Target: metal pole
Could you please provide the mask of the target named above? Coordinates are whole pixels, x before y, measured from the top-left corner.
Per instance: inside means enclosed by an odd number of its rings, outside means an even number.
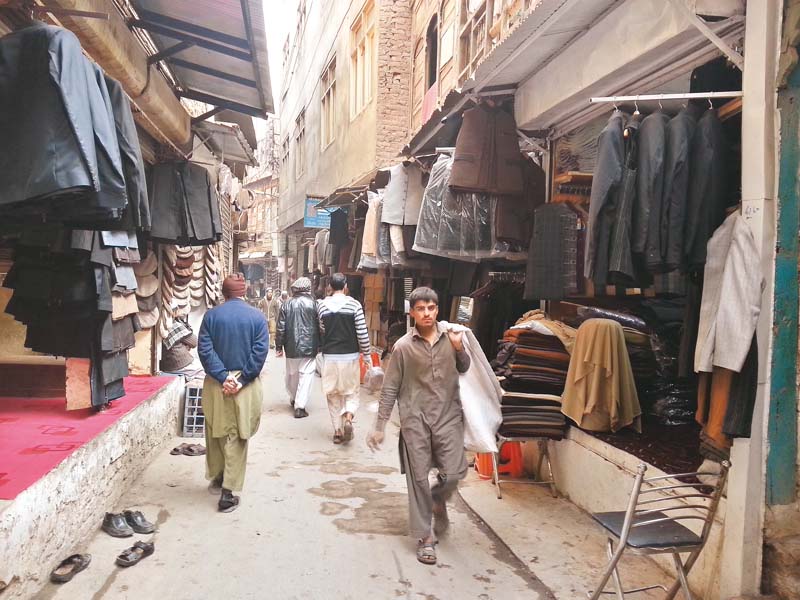
[[[602,103],[660,101],[667,100],[700,99],[727,98],[736,98],[743,97],[743,91],[722,91],[720,92],[682,93],[653,94],[620,96],[598,97],[592,97],[589,103]]]

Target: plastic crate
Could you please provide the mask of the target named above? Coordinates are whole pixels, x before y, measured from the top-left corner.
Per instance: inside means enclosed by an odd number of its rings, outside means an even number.
[[[183,420],[183,437],[204,437],[205,425],[205,419],[201,404],[202,394],[202,387],[186,387],[184,399]]]

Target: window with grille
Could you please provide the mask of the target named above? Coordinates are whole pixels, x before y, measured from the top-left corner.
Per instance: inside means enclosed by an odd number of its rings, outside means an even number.
[[[374,14],[374,0],[369,0],[353,23],[351,30],[352,49],[351,54],[350,92],[351,117],[357,116],[369,103],[373,98],[374,58],[375,49]]]
[[[336,61],[334,57],[327,66],[322,76],[321,81],[322,96],[321,107],[321,137],[323,149],[330,145],[335,138],[335,131],[336,121],[335,117],[336,103],[336,84],[335,73]]]

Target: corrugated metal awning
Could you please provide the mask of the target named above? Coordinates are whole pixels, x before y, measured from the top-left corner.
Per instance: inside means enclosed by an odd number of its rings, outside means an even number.
[[[152,59],[165,61],[177,81],[180,96],[263,119],[274,110],[268,64],[264,14],[261,0],[134,0],[132,3],[138,17],[132,21],[131,25],[147,31],[157,46],[158,52]]]
[[[244,134],[238,126],[206,121],[195,123],[193,127],[197,135],[210,150],[228,166],[237,177],[244,176],[244,166],[255,166],[257,162],[252,149],[245,138]]]

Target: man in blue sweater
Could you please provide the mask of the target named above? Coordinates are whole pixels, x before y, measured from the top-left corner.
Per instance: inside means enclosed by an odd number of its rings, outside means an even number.
[[[240,499],[232,493],[242,490],[246,465],[248,443],[259,427],[262,402],[262,388],[259,376],[268,354],[269,338],[267,323],[262,313],[249,305],[242,299],[247,289],[241,274],[224,279],[222,291],[226,301],[205,314],[198,337],[198,354],[206,373],[202,397],[202,406],[205,417],[206,459],[206,477],[210,480],[209,491],[221,494],[218,505],[220,512],[231,512],[237,508]]]

